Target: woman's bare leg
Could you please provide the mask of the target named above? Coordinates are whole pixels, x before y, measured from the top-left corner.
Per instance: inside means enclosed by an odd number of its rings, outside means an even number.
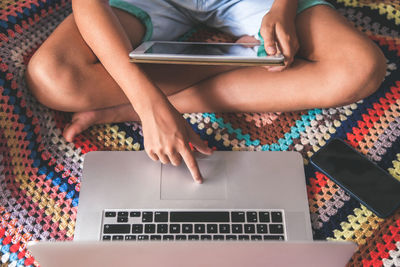
[[[377,89],[384,76],[385,70],[385,60],[379,49],[369,40],[358,32],[329,6],[316,6],[298,14],[296,23],[300,45],[299,55],[306,59],[296,59],[291,68],[279,73],[272,73],[261,67],[235,69],[230,71],[221,68],[192,66],[188,69],[182,66],[145,66],[146,72],[166,94],[173,105],[181,112],[251,111],[277,111],[296,110],[317,107],[337,106],[353,102],[367,96]],[[138,119],[137,115],[130,106],[122,91],[112,80],[106,78],[106,73],[101,73],[101,65],[97,64],[97,72],[92,70],[93,77],[80,73],[76,74],[87,79],[78,79],[77,84],[66,89],[73,93],[70,101],[60,105],[60,101],[48,101],[47,105],[59,109],[74,111],[90,111],[78,113],[74,116],[72,125],[66,129],[65,135],[70,141],[73,136],[94,123],[125,121]],[[80,101],[76,101],[79,94],[84,94]],[[83,88],[81,92],[77,92],[79,88]]]
[[[26,79],[32,92],[41,103],[53,109],[72,112],[85,111],[129,103],[124,93],[104,68],[90,48],[83,39],[76,25],[73,14],[70,14],[55,30],[35,53],[28,64],[26,75]],[[229,70],[233,67],[223,67],[193,66],[185,67],[172,65],[162,66],[151,64],[151,66],[144,66],[155,83],[168,95],[176,92],[193,84],[218,72]],[[139,45],[144,35],[145,29],[138,19],[126,12],[116,8],[112,8],[120,21],[134,47]]]

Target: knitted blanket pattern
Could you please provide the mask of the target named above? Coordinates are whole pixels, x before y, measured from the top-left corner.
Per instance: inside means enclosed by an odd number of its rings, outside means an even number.
[[[307,189],[314,239],[331,240],[352,240],[360,246],[348,264],[350,266],[400,266],[400,209],[387,219],[380,219],[325,176],[314,169],[308,162],[310,156],[333,137],[342,139],[400,180],[400,1],[346,0],[335,0],[334,4],[339,12],[380,46],[387,59],[387,69],[386,78],[377,92],[363,100],[343,107],[324,109],[313,109],[295,112],[257,113],[195,113],[183,115],[197,133],[215,150],[233,150],[298,151],[303,155],[307,182]],[[9,266],[39,266],[25,246],[29,240],[72,240],[78,206],[83,157],[86,152],[98,150],[143,150],[143,138],[140,124],[134,122],[113,124],[96,125],[76,137],[73,142],[66,142],[61,133],[71,114],[51,110],[38,103],[28,89],[24,77],[27,63],[31,56],[62,20],[71,13],[71,5],[69,0],[1,0],[0,5],[0,263]],[[187,34],[186,40],[221,40],[230,41],[229,37],[213,31],[200,29]]]

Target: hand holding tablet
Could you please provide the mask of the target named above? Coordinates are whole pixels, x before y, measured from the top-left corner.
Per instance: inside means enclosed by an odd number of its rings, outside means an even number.
[[[267,66],[279,66],[284,65],[284,59],[283,55],[260,56],[260,52],[263,47],[258,43],[217,43],[195,42],[182,42],[160,41],[149,41],[142,44],[129,54],[131,62],[140,63],[154,63],[177,64],[215,65]]]

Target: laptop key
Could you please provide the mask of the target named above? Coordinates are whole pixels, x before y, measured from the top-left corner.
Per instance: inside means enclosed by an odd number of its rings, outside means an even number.
[[[257,212],[246,212],[247,222],[257,222]]]
[[[143,225],[141,224],[133,224],[132,227],[132,233],[140,234],[143,233]]]
[[[261,222],[265,222],[269,223],[270,221],[270,212],[259,212],[259,221]]]
[[[124,239],[123,235],[114,235],[112,238],[113,242],[115,240],[119,241],[117,240],[123,240]]]
[[[130,217],[140,217],[141,213],[142,212],[130,212]]]
[[[282,217],[282,213],[280,212],[271,212],[271,216],[272,222],[283,222]]]
[[[193,225],[191,224],[183,224],[182,227],[182,233],[192,233],[193,231]]]
[[[118,217],[128,217],[128,212],[118,212]]]
[[[180,225],[178,224],[170,224],[170,233],[180,233]]]
[[[227,235],[226,238],[226,240],[237,240],[237,236],[235,235]]]
[[[282,235],[264,235],[264,239],[265,241],[272,240],[277,240],[284,241],[284,236]]]
[[[187,239],[186,235],[176,235],[175,239],[178,240],[186,240]]]
[[[138,242],[139,241],[149,240],[149,236],[147,235],[139,235],[137,238]]]
[[[154,221],[157,222],[167,222],[168,220],[168,212],[155,212]]]
[[[145,224],[145,231],[143,232],[148,233],[155,233],[155,224]]]
[[[120,223],[124,223],[128,222],[128,217],[117,217],[117,222]]]
[[[188,240],[199,240],[199,235],[189,235],[188,238]]]
[[[165,234],[163,233],[168,233],[168,224],[157,224],[157,233],[161,233]]]
[[[240,240],[248,240],[251,238],[247,235],[239,235],[238,238]]]
[[[214,235],[213,238],[213,240],[224,240],[224,236],[222,235]]]
[[[161,240],[161,235],[151,235],[150,238],[150,240]]]
[[[283,227],[283,225],[281,224],[269,224],[269,230],[271,234],[282,234],[284,232]]]
[[[103,241],[107,241],[111,240],[111,236],[109,235],[104,235],[102,238]]]
[[[201,235],[200,239],[201,237],[201,240],[212,240],[212,236],[210,235]]]
[[[217,229],[217,224],[208,224],[207,227],[207,233],[217,233],[218,229],[217,231],[218,227]]]
[[[163,235],[163,240],[174,240],[174,236],[172,235]]]
[[[136,236],[134,235],[126,235],[125,238],[126,241],[132,241],[136,240]]]
[[[195,223],[194,228],[195,233],[205,233],[205,225],[203,224],[196,224]]]
[[[266,233],[268,232],[267,228],[267,224],[257,224],[257,233]]]
[[[153,212],[143,212],[142,217],[142,222],[153,222]]]
[[[219,233],[230,233],[230,225],[228,224],[220,224],[219,227]]]
[[[262,240],[262,236],[260,235],[252,235],[251,238],[251,240]]]
[[[255,225],[253,224],[246,224],[245,223],[244,228],[245,233],[255,233]]]
[[[119,234],[130,233],[130,228],[131,228],[130,224],[105,224],[104,227],[103,232],[106,234]]]
[[[105,212],[105,217],[116,217],[116,212]]]
[[[234,222],[245,222],[245,213],[243,212],[231,212],[231,221]]]
[[[232,233],[243,233],[243,226],[240,224],[232,224]]]

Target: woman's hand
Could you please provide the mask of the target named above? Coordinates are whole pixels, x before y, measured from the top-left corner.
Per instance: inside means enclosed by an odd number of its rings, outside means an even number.
[[[266,67],[271,71],[281,71],[290,66],[294,59],[294,57],[299,48],[299,44],[296,32],[295,21],[297,6],[297,1],[293,0],[276,0],[270,10],[263,18],[261,26],[260,33],[264,41],[264,47],[268,55],[274,55],[281,52],[285,57],[284,66]]]
[[[156,107],[142,116],[141,120],[143,129],[144,143],[145,150],[150,158],[156,161],[160,160],[164,164],[172,163],[175,166],[179,166],[183,159],[187,166],[194,180],[198,183],[202,183],[202,177],[197,163],[189,145],[189,141],[200,153],[210,155],[213,150],[206,146],[197,134],[193,130],[178,111],[166,100],[157,101]]]

